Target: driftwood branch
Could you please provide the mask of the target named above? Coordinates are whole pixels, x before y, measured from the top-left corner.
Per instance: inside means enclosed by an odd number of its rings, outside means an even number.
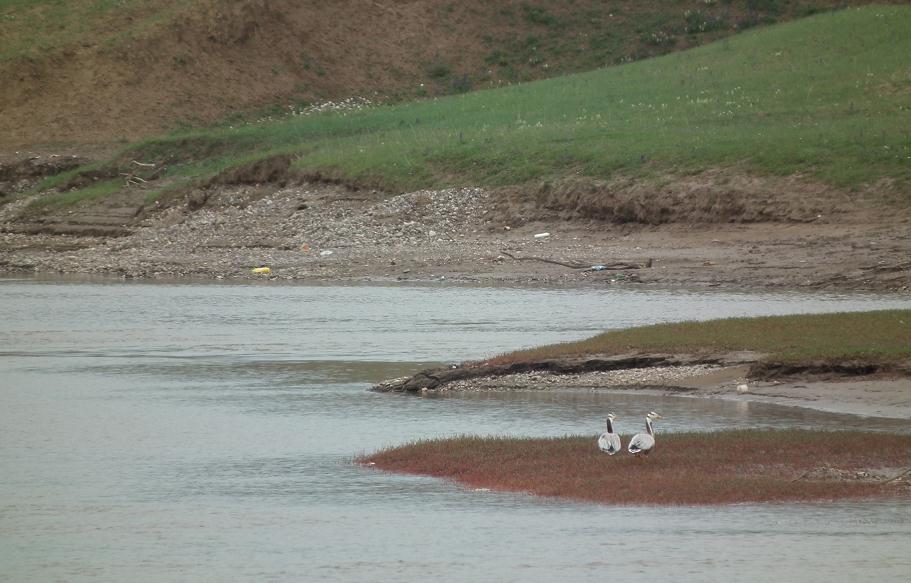
[[[811,475],[815,470],[816,469],[811,469],[798,477],[792,480],[791,479],[791,483],[794,483],[799,481]]]
[[[883,484],[887,484],[895,481],[900,479],[909,474],[911,474],[911,469],[907,469],[890,479],[883,482]]]
[[[585,270],[591,271],[614,270],[625,270],[634,269],[651,268],[653,261],[650,257],[644,264],[629,262],[618,262],[607,264],[601,264],[593,265]]]
[[[141,167],[121,174],[119,175],[126,177],[126,185],[131,186],[141,186],[149,181],[157,178],[161,172],[165,170],[166,166],[158,166],[154,163],[144,163],[132,159],[131,164]],[[137,174],[147,168],[154,168],[156,169],[150,173],[145,172],[145,179]]]
[[[533,256],[525,257],[518,257],[506,251],[501,251],[501,254],[511,258],[511,259],[523,261],[535,261],[553,264],[563,266],[574,269],[584,269],[590,267],[590,265],[576,262],[570,263],[556,260]]]
[[[558,265],[573,269],[591,271],[616,270],[623,270],[649,268],[652,266],[653,260],[649,259],[644,264],[629,262],[620,262],[597,264],[582,263],[577,261],[572,262],[568,262],[534,256],[520,257],[514,255],[506,251],[501,251],[501,254],[515,260],[526,261],[535,261]]]

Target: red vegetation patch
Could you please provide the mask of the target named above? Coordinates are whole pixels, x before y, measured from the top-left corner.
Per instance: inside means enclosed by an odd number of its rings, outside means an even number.
[[[470,487],[522,492],[612,504],[658,505],[830,500],[849,498],[907,497],[910,485],[906,479],[888,480],[911,467],[911,436],[877,433],[783,430],[767,431],[751,430],[658,435],[656,447],[649,456],[638,459],[624,451],[612,457],[599,452],[594,437],[574,437],[534,439],[466,437],[419,442],[373,454],[358,460],[388,471],[449,478]]]

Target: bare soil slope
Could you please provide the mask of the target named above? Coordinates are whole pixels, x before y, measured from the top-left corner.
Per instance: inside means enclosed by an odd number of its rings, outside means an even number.
[[[792,18],[847,4],[866,4],[864,0],[676,2],[629,0],[539,0],[498,2],[431,0],[246,0],[231,2],[212,0],[127,0],[111,3],[76,0],[64,3],[35,0],[9,0],[0,6],[0,150],[45,144],[83,144],[133,140],[183,124],[212,123],[234,113],[276,105],[275,114],[293,103],[318,101],[354,95],[380,100],[449,93],[556,75],[637,59],[698,45],[758,24]]]

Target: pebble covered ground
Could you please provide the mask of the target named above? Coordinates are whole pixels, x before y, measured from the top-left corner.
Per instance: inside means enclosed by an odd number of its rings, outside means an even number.
[[[14,251],[5,260],[7,266],[22,271],[109,274],[130,278],[203,277],[221,279],[337,279],[379,281],[411,280],[440,281],[479,272],[499,271],[498,279],[520,283],[561,282],[568,279],[583,280],[590,274],[577,269],[524,261],[519,262],[502,254],[505,248],[518,255],[544,255],[555,259],[599,261],[601,251],[578,236],[535,237],[536,226],[514,229],[494,218],[488,190],[477,188],[457,188],[418,191],[384,198],[374,192],[352,192],[339,187],[303,185],[279,189],[254,186],[220,187],[198,193],[200,208],[189,213],[183,205],[154,212],[132,235],[116,238],[77,237],[48,234],[27,234],[0,228],[0,247]],[[0,207],[0,227],[11,222],[27,199]],[[635,280],[636,275],[610,272],[598,276],[599,281]],[[257,276],[251,270],[268,265],[270,273]]]
[[[483,377],[450,383],[434,390],[439,392],[452,391],[534,391],[573,388],[583,388],[592,389],[607,388],[673,386],[674,382],[682,379],[695,377],[719,370],[719,365],[688,365],[684,366],[656,367],[591,372],[575,374],[557,374],[545,372],[523,373],[493,377]]]
[[[255,185],[213,185],[160,207],[140,208],[148,193],[140,186],[102,209],[73,207],[51,226],[19,214],[33,198],[17,198],[0,206],[0,273],[72,273],[129,278],[373,282],[459,282],[467,284],[589,286],[648,283],[665,286],[757,288],[864,289],[899,291],[911,290],[911,235],[888,225],[820,224],[678,225],[648,226],[565,219],[506,202],[499,192],[469,187],[424,190],[395,195],[328,184],[300,184],[286,187]],[[650,268],[595,271],[591,267],[605,265],[653,265]],[[93,236],[92,227],[100,223],[126,236]],[[70,229],[66,234],[55,234],[56,224]]]
[[[35,270],[81,271],[92,273],[117,273],[130,277],[181,276],[213,276],[217,278],[249,278],[251,268],[267,264],[273,277],[298,278],[328,276],[338,271],[356,272],[358,266],[383,260],[393,268],[397,249],[418,248],[432,260],[438,256],[441,262],[450,259],[452,245],[471,246],[470,238],[483,222],[483,190],[469,188],[413,192],[374,202],[351,198],[343,193],[295,186],[264,195],[255,187],[222,188],[209,195],[203,208],[188,214],[178,207],[155,214],[131,236],[109,239],[25,235],[7,232],[2,234],[5,247],[35,245],[37,237],[50,249],[68,242],[87,245],[65,253],[33,257]],[[0,220],[13,216],[27,200],[4,206]]]

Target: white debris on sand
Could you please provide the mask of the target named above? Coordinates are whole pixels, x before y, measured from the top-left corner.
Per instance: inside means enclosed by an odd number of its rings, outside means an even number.
[[[298,117],[330,112],[343,113],[355,112],[374,106],[373,102],[365,97],[354,96],[335,100],[325,101],[313,104],[291,104],[280,114],[264,116],[242,123],[247,126],[258,125],[276,122],[288,115]]]

